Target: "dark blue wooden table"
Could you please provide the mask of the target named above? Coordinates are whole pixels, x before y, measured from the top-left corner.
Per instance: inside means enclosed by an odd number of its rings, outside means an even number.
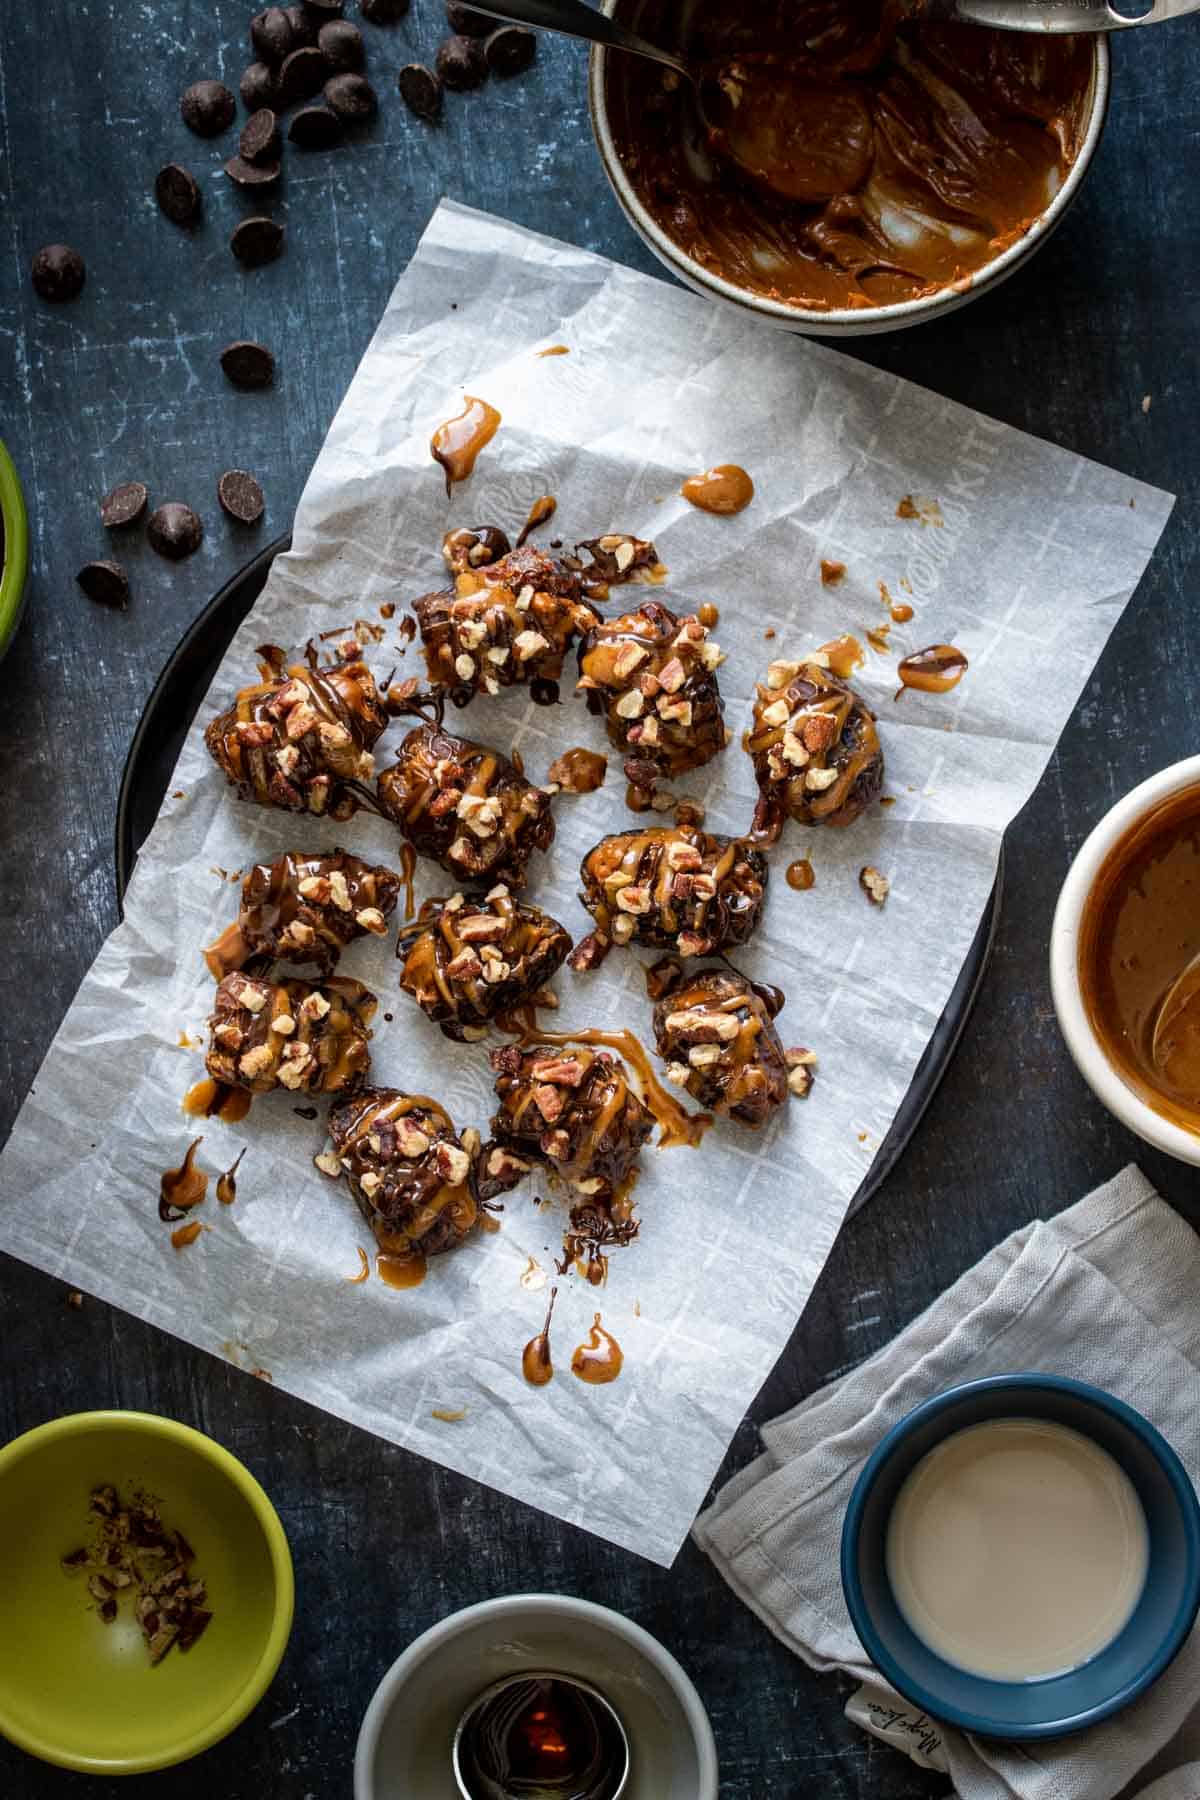
[[[246,274],[230,258],[226,239],[246,207],[218,170],[232,143],[202,144],[179,121],[177,95],[199,76],[236,78],[246,61],[247,0],[0,0],[0,428],[24,478],[30,505],[33,570],[26,619],[0,674],[0,1133],[6,1133],[75,986],[116,917],[111,841],[119,771],[142,704],[184,625],[259,543],[286,528],[308,468],[390,291],[438,198],[445,193],[653,271],[655,264],[622,220],[590,148],[581,53],[544,43],[532,75],[451,100],[439,129],[419,127],[398,101],[393,72],[441,37],[441,6],[418,0],[402,26],[366,30],[383,111],[372,129],[331,155],[292,156],[274,211],[287,220],[287,253],[272,267]],[[1200,22],[1190,20],[1120,40],[1108,133],[1082,198],[1050,245],[1012,283],[936,326],[865,342],[859,354],[996,416],[1178,492],[1182,499],[1141,592],[1114,636],[1037,794],[1012,830],[1004,913],[992,968],[956,1061],[913,1145],[877,1200],[844,1231],[801,1324],[730,1450],[727,1472],[754,1454],[755,1426],[884,1341],[1000,1237],[1034,1215],[1056,1211],[1135,1155],[1174,1203],[1195,1217],[1195,1178],[1139,1147],[1098,1107],[1071,1068],[1052,1019],[1044,952],[1056,888],[1081,837],[1117,794],[1159,766],[1197,750],[1198,349],[1200,341]],[[96,1302],[68,1310],[62,1286],[13,1263],[0,1264],[0,1438],[64,1411],[112,1404],[165,1411],[206,1429],[248,1462],[276,1498],[296,1553],[299,1605],[293,1642],[267,1700],[232,1738],[195,1764],[154,1778],[92,1783],[34,1764],[0,1742],[0,1793],[13,1800],[141,1793],[181,1800],[322,1800],[347,1794],[357,1721],[379,1675],[410,1638],[452,1609],[493,1594],[539,1588],[574,1592],[628,1611],[678,1654],[694,1677],[715,1721],[725,1800],[905,1800],[945,1789],[845,1723],[837,1683],[812,1676],[737,1605],[693,1548],[666,1574],[333,1420]],[[135,598],[123,615],[91,607],[73,581],[86,559],[108,554],[95,503],[114,482],[135,478],[203,513],[205,545],[191,561],[171,567],[138,541],[125,551]],[[40,305],[26,279],[32,252],[58,238],[78,245],[90,270],[84,296],[68,308]],[[177,158],[202,177],[207,221],[193,238],[164,223],[150,193],[158,166]],[[217,367],[220,347],[239,336],[264,338],[280,359],[273,392],[235,393]],[[253,469],[268,491],[268,517],[256,533],[231,526],[215,505],[216,478],[230,465]]]

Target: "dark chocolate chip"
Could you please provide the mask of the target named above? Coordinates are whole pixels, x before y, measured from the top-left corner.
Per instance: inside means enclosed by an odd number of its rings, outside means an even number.
[[[375,90],[364,75],[347,72],[334,76],[325,84],[324,97],[328,106],[344,121],[357,123],[368,119],[376,113],[378,106]]]
[[[44,300],[56,304],[67,302],[77,297],[85,284],[86,268],[83,258],[73,247],[63,244],[51,244],[40,249],[32,259],[31,278],[36,293]]]
[[[293,48],[305,47],[317,43],[317,26],[302,3],[288,4],[284,9],[293,34]]]
[[[233,94],[223,84],[214,80],[202,80],[189,87],[181,97],[180,108],[184,122],[194,133],[205,138],[212,138],[224,132],[233,121],[237,109]]]
[[[343,134],[342,122],[335,113],[322,106],[309,106],[296,113],[289,128],[289,141],[306,150],[322,150],[334,147],[341,141]]]
[[[276,73],[264,62],[254,62],[244,72],[240,81],[240,93],[243,104],[250,113],[276,105],[279,99],[279,87]]]
[[[346,20],[333,20],[321,27],[317,41],[319,49],[332,69],[336,71],[357,70],[363,67],[365,59],[365,48],[361,33],[354,24]]]
[[[251,341],[240,340],[230,344],[221,353],[220,360],[223,371],[233,385],[246,389],[258,389],[270,385],[274,378],[275,360],[271,352],[264,345]]]
[[[242,221],[234,230],[230,239],[230,247],[235,257],[247,268],[261,267],[275,260],[282,252],[285,236],[284,226],[267,216],[253,216]]]
[[[198,183],[187,169],[177,164],[169,164],[160,170],[155,181],[155,195],[159,208],[170,221],[181,227],[190,226],[199,220],[202,209],[202,196]]]
[[[144,512],[148,503],[148,490],[145,484],[135,481],[118,485],[102,498],[100,505],[101,525],[110,529],[128,526],[138,521]]]
[[[446,38],[439,46],[436,57],[436,70],[445,87],[458,91],[474,89],[481,85],[487,74],[487,64],[480,40],[460,34]]]
[[[401,96],[410,109],[418,116],[428,121],[434,121],[440,116],[442,105],[442,84],[436,75],[427,67],[417,62],[402,67],[398,75],[398,83]]]
[[[451,1],[445,6],[446,17],[452,33],[475,37],[484,37],[494,31],[496,24],[494,17],[480,12],[472,7]]]
[[[361,8],[364,18],[375,24],[385,25],[397,22],[409,12],[410,0],[361,0]]]
[[[260,188],[272,185],[278,180],[281,170],[280,162],[251,163],[239,155],[227,160],[224,166],[225,174],[237,185],[244,188]]]
[[[202,521],[192,508],[182,503],[169,502],[158,507],[148,518],[146,531],[148,543],[157,553],[170,560],[177,561],[188,557],[199,548],[203,535]]]
[[[494,73],[505,77],[517,75],[532,65],[536,55],[536,35],[533,31],[512,25],[505,25],[491,33],[484,41],[485,58],[489,69]]]
[[[227,515],[242,524],[255,525],[262,517],[266,507],[262,487],[252,474],[241,470],[230,470],[221,476],[218,483],[218,500]]]
[[[241,158],[252,163],[277,162],[281,147],[277,116],[271,108],[263,108],[252,114],[241,131],[239,142],[239,150]]]
[[[309,99],[319,93],[331,71],[321,51],[316,46],[307,46],[292,52],[285,60],[280,70],[279,82],[282,104],[289,105]]]
[[[115,561],[100,560],[87,563],[78,573],[77,582],[86,596],[91,600],[106,606],[123,609],[127,606],[130,598],[130,589],[128,577],[122,565]]]
[[[274,64],[281,62],[294,46],[292,28],[286,12],[280,6],[270,6],[255,16],[250,23],[250,39],[256,55],[264,62]]]

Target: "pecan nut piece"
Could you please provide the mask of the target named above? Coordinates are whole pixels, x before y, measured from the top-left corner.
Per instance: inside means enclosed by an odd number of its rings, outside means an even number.
[[[825,824],[841,827],[852,823],[882,792],[884,762],[874,715],[853,688],[828,667],[822,653],[797,661],[772,663],[766,684],[758,684],[751,725],[743,735],[743,747],[752,759],[759,795],[750,836],[758,843],[775,843],[787,818],[806,826]]]
[[[516,902],[506,884],[499,884],[482,900],[459,895],[448,901],[426,900],[416,924],[401,932],[400,953],[405,956],[400,985],[449,1038],[461,1041],[466,1033],[485,1028],[491,1020],[518,1007],[531,1005],[540,989],[558,971],[571,947],[571,938],[559,922],[535,906]]]
[[[335,1153],[348,1177],[351,1190],[381,1249],[402,1256],[435,1255],[458,1246],[476,1225],[479,1209],[474,1190],[474,1160],[444,1109],[432,1100],[386,1088],[371,1088],[330,1111],[329,1127]]]

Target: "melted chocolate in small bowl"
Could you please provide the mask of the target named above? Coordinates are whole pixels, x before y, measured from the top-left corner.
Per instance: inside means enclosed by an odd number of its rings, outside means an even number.
[[[699,77],[699,87],[642,59],[594,53],[591,89],[594,122],[607,172],[629,217],[663,261],[688,284],[795,329],[852,335],[916,322],[962,302],[1003,276],[1041,243],[1074,195],[1098,142],[1107,103],[1109,51],[1098,37],[1047,36],[921,21],[894,0],[766,0],[751,9],[717,0],[614,0],[617,19],[681,55]]]
[[[458,1725],[452,1749],[453,1771],[462,1800],[618,1800],[626,1791],[630,1769],[630,1745],[618,1713],[597,1689],[574,1678],[541,1671],[529,1671],[504,1679],[477,1696]]]
[[[1084,907],[1078,943],[1078,979],[1088,1021],[1105,1056],[1134,1093],[1157,1113],[1184,1130],[1200,1137],[1200,784],[1165,797],[1123,834],[1104,860]]]

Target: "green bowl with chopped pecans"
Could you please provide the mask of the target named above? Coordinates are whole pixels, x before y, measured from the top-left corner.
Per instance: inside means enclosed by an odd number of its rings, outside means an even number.
[[[25,1751],[58,1766],[100,1777],[170,1768],[206,1750],[236,1728],[262,1698],[275,1674],[290,1635],[294,1598],[292,1563],[283,1527],[263,1488],[236,1458],[203,1434],[168,1418],[132,1412],[106,1411],[71,1415],[36,1428],[0,1449],[0,1732]]]
[[[0,440],[0,658],[7,649],[21,617],[28,566],[28,528],[25,504],[18,474],[4,443]]]

